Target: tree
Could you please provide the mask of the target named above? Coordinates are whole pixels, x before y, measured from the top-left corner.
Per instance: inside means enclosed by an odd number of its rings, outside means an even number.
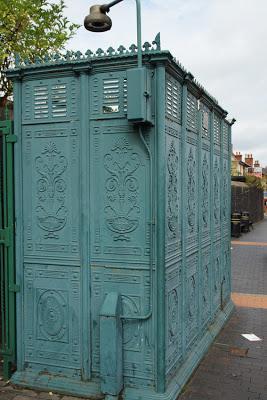
[[[254,186],[260,189],[264,188],[263,187],[262,183],[262,179],[259,178],[255,176],[251,175],[246,175],[245,177],[246,183],[250,186]]]
[[[75,33],[79,25],[71,23],[63,14],[65,6],[64,0],[0,0],[0,106],[5,104],[8,98],[12,93],[12,87],[11,82],[7,80],[4,71],[14,63],[15,53],[19,54],[21,58],[28,58],[31,62],[37,56],[41,58],[50,53],[63,50],[66,43]]]

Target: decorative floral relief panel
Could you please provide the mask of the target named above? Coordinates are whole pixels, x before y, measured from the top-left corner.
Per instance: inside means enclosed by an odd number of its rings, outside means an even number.
[[[190,347],[194,340],[196,336],[198,325],[198,309],[199,303],[198,299],[199,287],[199,282],[197,269],[198,263],[198,255],[196,253],[186,258],[186,267],[187,271],[186,275],[186,290],[185,294],[186,298],[186,314],[185,318],[186,324],[186,341],[187,347]]]
[[[202,202],[201,206],[202,218],[202,222],[204,230],[206,230],[208,226],[209,216],[209,175],[208,177],[209,171],[209,167],[206,154],[205,152],[202,163],[202,177],[201,175],[202,183]]]
[[[187,317],[186,315],[187,326],[186,341],[188,345],[194,338],[196,332],[197,326],[197,283],[196,278],[197,280],[197,274],[195,273],[188,278],[187,283]]]
[[[219,255],[217,255],[215,256],[214,275],[214,299],[215,307],[217,307],[219,303],[220,299],[221,288],[220,283],[220,259]]]
[[[179,310],[178,297],[177,288],[174,288],[168,295],[168,341],[170,346],[176,339],[179,327],[178,320],[178,314]]]
[[[140,168],[141,161],[139,156],[125,138],[120,138],[115,143],[108,154],[104,155],[104,166],[109,175],[105,183],[105,195],[106,201],[105,210],[105,222],[108,229],[112,232],[114,241],[131,241],[131,233],[135,231],[139,225],[139,216],[140,212],[139,201],[139,182],[134,173]]]
[[[230,294],[231,284],[230,271],[231,273],[230,265],[229,246],[230,245],[226,244],[224,245],[223,262],[223,278],[222,276],[223,282],[223,300],[225,300]]]
[[[187,160],[187,221],[188,225],[189,233],[193,233],[195,229],[196,215],[196,162],[194,153],[192,149],[192,147],[190,147],[190,149]]]
[[[224,223],[227,219],[227,213],[228,195],[228,176],[227,163],[225,160],[223,168],[223,204],[222,211],[223,215],[222,215]]]
[[[68,210],[65,205],[65,199],[67,187],[64,175],[67,169],[68,164],[66,158],[57,147],[54,142],[50,142],[45,145],[41,153],[35,160],[35,167],[39,178],[37,181],[37,203],[36,212],[37,224],[44,232],[44,239],[59,239],[59,234],[58,233],[66,226]]]
[[[166,276],[166,293],[167,297],[166,312],[167,316],[166,331],[166,366],[168,374],[172,374],[172,369],[176,367],[182,355],[182,284],[182,266],[181,262],[175,262],[168,270]]]
[[[167,303],[168,311],[167,341],[166,364],[168,374],[171,374],[171,370],[175,367],[181,358],[182,354],[182,336],[181,313],[181,285],[172,289],[168,294],[168,305]]]
[[[178,156],[175,148],[174,141],[172,141],[169,150],[167,162],[168,174],[168,183],[167,190],[168,194],[167,215],[167,223],[169,231],[171,238],[176,238],[178,234],[178,192]]]
[[[218,159],[216,158],[215,160],[213,172],[214,193],[214,211],[213,209],[214,215],[214,222],[216,225],[219,224],[220,220],[220,205],[219,186],[219,168]]]
[[[202,278],[201,297],[202,308],[201,313],[202,323],[204,324],[206,323],[210,313],[210,268],[209,253],[204,253],[202,257],[203,262],[202,269],[202,273],[201,280]]]

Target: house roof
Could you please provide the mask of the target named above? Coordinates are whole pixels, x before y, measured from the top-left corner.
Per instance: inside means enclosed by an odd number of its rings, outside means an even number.
[[[251,165],[246,163],[242,161],[239,161],[239,164],[244,166],[245,167],[251,167]]]

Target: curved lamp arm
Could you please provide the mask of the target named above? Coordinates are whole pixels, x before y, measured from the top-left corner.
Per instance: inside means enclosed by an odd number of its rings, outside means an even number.
[[[135,0],[136,2],[137,23],[137,41],[138,61],[138,67],[142,67],[142,47],[141,28],[141,4],[140,0]],[[111,3],[103,5],[100,7],[103,12],[109,12],[110,8],[119,3],[123,1],[124,0],[115,0],[111,2]]]

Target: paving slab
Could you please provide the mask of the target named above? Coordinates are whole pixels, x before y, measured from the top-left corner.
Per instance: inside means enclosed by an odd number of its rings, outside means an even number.
[[[257,399],[267,400],[267,217],[264,221],[255,224],[253,230],[232,243],[232,289],[233,293],[232,298],[237,305],[233,315],[216,339],[214,343],[178,399],[185,400],[249,400]],[[257,342],[252,342],[242,337],[242,333],[253,333],[262,340]]]

